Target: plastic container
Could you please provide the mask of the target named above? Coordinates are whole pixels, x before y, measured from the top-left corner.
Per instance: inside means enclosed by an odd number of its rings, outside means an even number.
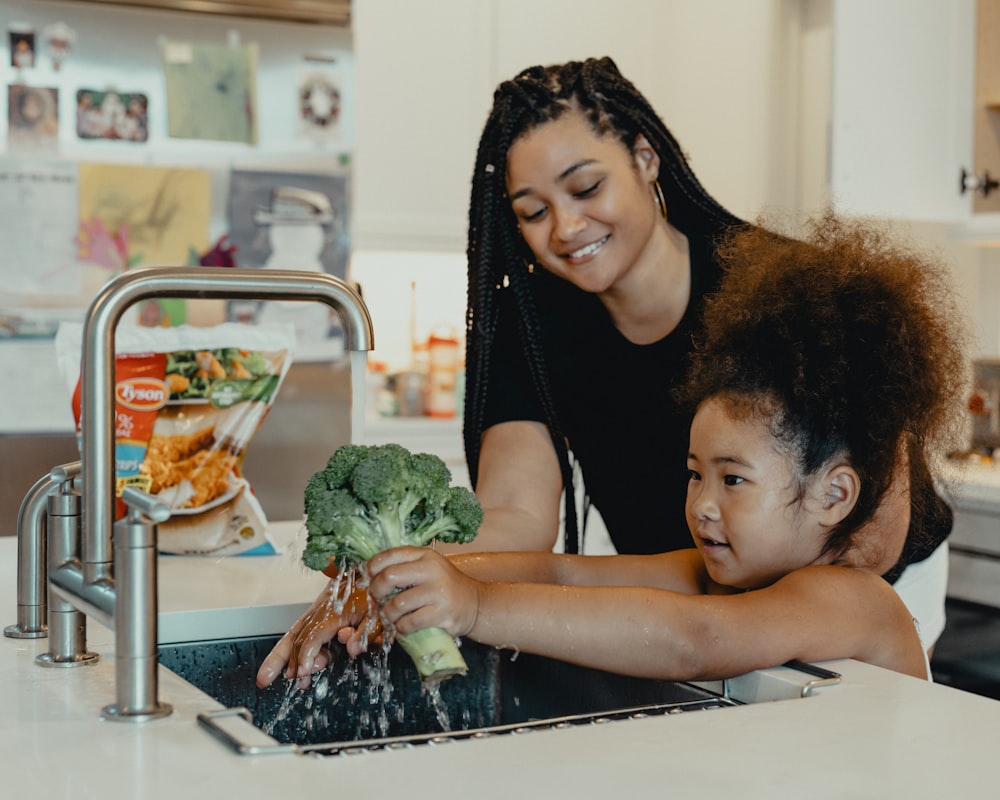
[[[398,405],[398,415],[402,417],[410,417],[421,416],[425,413],[424,396],[424,386],[425,382],[424,375],[416,370],[407,370],[396,375],[396,397]]]

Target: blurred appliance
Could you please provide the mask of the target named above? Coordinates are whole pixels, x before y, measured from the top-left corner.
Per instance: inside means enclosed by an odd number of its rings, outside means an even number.
[[[974,452],[992,453],[994,449],[1000,448],[1000,358],[974,360],[973,385],[968,404],[971,421],[971,447]]]
[[[971,452],[953,460],[945,467],[944,494],[954,512],[953,530],[949,538],[949,567],[948,594],[950,598],[1000,609],[1000,357],[973,360],[972,386],[968,401]]]

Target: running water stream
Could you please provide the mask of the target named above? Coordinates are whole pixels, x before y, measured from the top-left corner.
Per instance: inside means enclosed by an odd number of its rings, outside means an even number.
[[[324,729],[330,726],[330,715],[349,710],[345,716],[357,719],[353,737],[357,740],[390,736],[392,725],[404,723],[405,705],[401,698],[396,698],[389,656],[394,637],[390,627],[378,627],[378,617],[369,614],[360,633],[369,653],[367,657],[349,660],[341,648],[334,645],[327,666],[312,677],[309,687],[301,688],[297,679],[287,680],[282,701],[272,718],[262,723],[263,732],[273,735],[277,724],[293,721],[306,737],[315,729]],[[326,589],[326,602],[316,613],[341,614],[346,600],[356,589],[367,586],[367,576],[362,567],[341,567]],[[443,732],[452,731],[450,716],[438,683],[422,683],[420,694]],[[395,665],[397,669],[415,668],[405,660]],[[381,641],[372,638],[381,635]]]
[[[351,431],[351,444],[364,444],[364,437],[367,377],[367,351],[350,351],[351,365],[351,394],[350,409]]]

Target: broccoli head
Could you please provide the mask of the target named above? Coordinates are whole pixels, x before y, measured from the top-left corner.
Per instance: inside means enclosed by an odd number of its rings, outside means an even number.
[[[323,469],[309,478],[304,493],[309,565],[317,569],[327,569],[330,558],[340,565],[364,562],[383,550],[402,545],[426,546],[436,539],[447,542],[464,543],[474,539],[483,518],[482,509],[474,494],[465,487],[450,486],[451,473],[440,457],[425,453],[414,454],[398,444],[372,445],[348,445],[338,447]],[[328,561],[322,562],[323,552],[328,552]]]
[[[340,568],[365,562],[383,550],[403,545],[426,546],[436,539],[453,543],[467,543],[475,537],[483,520],[483,510],[476,496],[466,487],[451,486],[451,474],[443,460],[433,454],[413,453],[398,444],[372,445],[347,444],[336,449],[324,468],[309,478],[304,493],[307,539],[302,559],[309,568],[326,571],[333,564]],[[416,663],[424,681],[438,681],[453,674],[465,672],[465,663],[448,634],[436,628],[397,638]]]

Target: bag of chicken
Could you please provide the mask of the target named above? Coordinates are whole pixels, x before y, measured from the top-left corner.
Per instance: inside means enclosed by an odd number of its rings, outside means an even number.
[[[266,516],[241,468],[250,442],[270,409],[292,361],[295,337],[292,325],[247,325],[227,323],[211,327],[143,327],[119,325],[115,339],[115,475],[117,496],[125,486],[135,486],[168,504],[173,516],[158,526],[158,550],[165,553],[210,555],[273,554],[277,551],[268,533]],[[82,324],[62,323],[56,334],[57,357],[71,395],[78,436],[81,429],[80,380]],[[125,513],[119,500],[116,519]]]

